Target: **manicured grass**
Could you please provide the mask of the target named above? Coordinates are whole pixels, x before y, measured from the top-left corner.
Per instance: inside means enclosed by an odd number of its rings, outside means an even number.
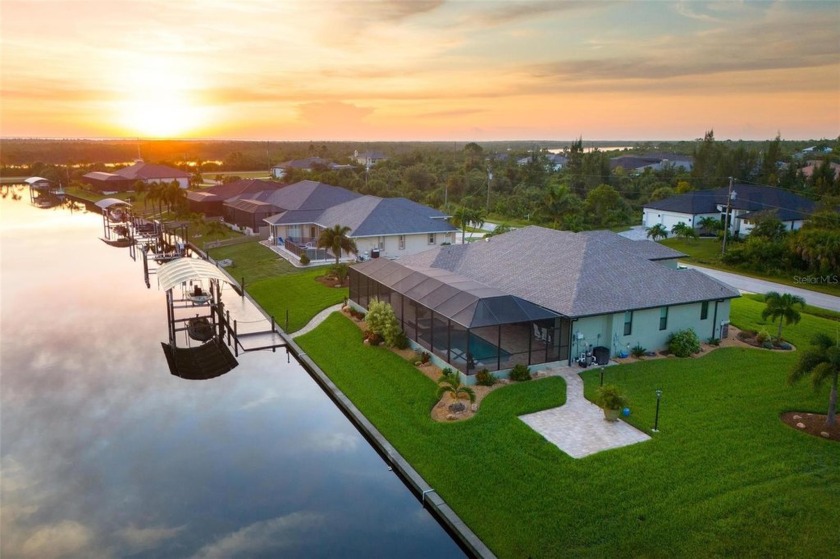
[[[303,348],[499,557],[714,557],[816,557],[836,553],[836,519],[840,496],[840,449],[837,444],[795,432],[777,418],[785,410],[810,410],[825,413],[828,387],[815,394],[807,383],[790,387],[784,381],[797,354],[738,348],[721,349],[701,358],[656,360],[606,369],[608,382],[618,382],[631,397],[631,423],[648,432],[653,425],[656,388],[664,389],[659,430],[653,440],[574,461],[519,421],[517,415],[560,405],[564,399],[563,380],[555,378],[512,385],[491,393],[474,419],[456,424],[438,424],[429,419],[436,385],[387,349],[363,346],[358,328],[342,315],[333,315],[317,330],[297,340]],[[833,329],[834,322],[806,315],[787,337],[797,343],[811,331]],[[756,302],[745,298],[733,304],[733,324],[746,327],[754,318]],[[589,395],[599,380],[597,368],[583,373]]]
[[[322,267],[297,271],[284,260],[280,259],[294,272],[277,277],[272,277],[251,283],[246,279],[246,289],[265,311],[274,316],[280,326],[290,333],[298,330],[304,326],[319,312],[325,308],[342,302],[349,294],[348,288],[340,288],[325,286],[314,278],[324,275],[328,268]],[[287,310],[289,314],[288,329],[285,322]]]
[[[840,321],[840,312],[813,306],[805,304],[805,312],[812,315],[837,321]],[[748,299],[762,304],[761,311],[764,307],[764,294],[742,294],[741,299]],[[786,331],[787,326],[783,327]],[[807,296],[806,299],[806,304],[807,302]]]
[[[260,244],[255,238],[253,243],[245,243],[224,247],[215,248],[208,251],[209,255],[215,260],[232,259],[234,264],[226,269],[237,281],[241,281],[244,276],[246,284],[246,290],[250,290],[250,283],[296,272],[296,268],[268,248]]]
[[[732,300],[731,317],[731,322],[740,329],[749,329],[759,331],[765,330],[772,336],[776,336],[778,329],[778,321],[763,320],[760,315],[766,307],[765,303],[748,297],[741,297]],[[840,324],[835,320],[815,316],[806,312],[801,312],[801,321],[797,324],[783,325],[782,337],[798,348],[805,348],[809,346],[814,335],[820,331],[834,336],[836,328],[840,328]],[[825,311],[819,308],[820,314]]]

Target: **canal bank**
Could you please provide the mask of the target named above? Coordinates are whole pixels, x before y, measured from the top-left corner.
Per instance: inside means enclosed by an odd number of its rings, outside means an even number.
[[[309,357],[291,337],[289,333],[284,332],[279,326],[275,326],[276,330],[285,341],[287,350],[301,365],[386,462],[418,499],[426,507],[466,553],[473,557],[491,559],[497,557],[493,553],[411,465],[332,381],[313,359]],[[273,320],[249,294],[243,291],[242,296],[247,298],[266,319]],[[201,257],[215,264],[213,259],[196,247],[190,247]],[[231,283],[235,285],[235,280],[222,268],[218,268],[231,278]],[[311,323],[306,328],[317,326]]]

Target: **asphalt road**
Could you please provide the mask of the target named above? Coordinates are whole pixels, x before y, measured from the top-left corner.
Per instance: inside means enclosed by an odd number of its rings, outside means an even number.
[[[780,293],[791,293],[803,297],[808,305],[832,310],[840,312],[840,297],[825,294],[806,289],[772,282],[694,265],[681,263],[681,265],[698,270],[741,291],[756,293],[765,293],[769,291],[776,291]],[[834,283],[840,282],[840,273],[821,277],[815,276],[806,276],[813,281],[830,281]]]

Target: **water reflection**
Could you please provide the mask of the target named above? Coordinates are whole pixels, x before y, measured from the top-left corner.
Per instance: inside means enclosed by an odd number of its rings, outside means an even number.
[[[2,501],[0,553],[3,557],[374,557],[392,553],[404,557],[462,557],[460,550],[296,363],[287,364],[284,352],[258,352],[240,356],[241,365],[227,376],[191,383],[170,375],[159,344],[166,336],[164,292],[144,287],[140,266],[121,251],[102,244],[97,237],[101,217],[62,209],[39,210],[22,201],[0,200],[2,214],[0,264],[0,355],[2,372],[0,398],[0,497]]]

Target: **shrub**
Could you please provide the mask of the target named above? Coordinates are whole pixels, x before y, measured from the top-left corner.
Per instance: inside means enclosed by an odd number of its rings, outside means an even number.
[[[522,364],[516,364],[511,370],[509,374],[510,380],[518,382],[523,381],[531,380],[530,369],[526,365]]]
[[[403,331],[400,331],[395,341],[394,346],[397,349],[403,350],[408,348],[410,346],[409,341],[407,337]]]
[[[310,258],[304,253],[305,254],[301,254],[300,259],[300,263],[305,266],[306,264],[307,266],[310,262]]]
[[[476,384],[483,386],[493,386],[498,380],[487,370],[489,369],[484,368],[476,374]]]
[[[369,305],[366,320],[368,326],[370,330],[378,334],[389,347],[396,347],[399,337],[403,334],[398,321],[390,304],[384,301],[372,300]]]
[[[708,339],[708,343],[713,346],[719,346],[721,341],[719,338],[712,337]]]
[[[645,355],[647,351],[647,349],[642,346],[637,342],[637,343],[631,350],[631,355],[634,357],[639,358]]]
[[[628,405],[628,401],[626,397],[618,386],[614,384],[605,384],[607,385],[599,386],[596,392],[596,404],[604,409],[615,410],[620,409]]]
[[[421,362],[422,364],[426,364],[430,361],[431,355],[427,352],[422,352],[421,357]],[[447,368],[447,370],[452,370]]]
[[[768,332],[764,330],[760,332],[755,336],[756,342],[763,345],[766,342],[770,340],[770,336]]]
[[[372,346],[377,346],[381,344],[383,340],[381,336],[377,333],[367,329],[364,333],[364,339]]]
[[[349,268],[347,264],[335,264],[330,267],[329,275],[334,278],[339,282],[343,283],[347,276]]]
[[[447,367],[442,370],[442,374],[441,379],[446,378],[454,378],[458,376],[458,374],[452,368],[448,367]],[[441,383],[441,380],[437,381]]]
[[[668,339],[668,351],[678,357],[687,357],[700,351],[700,344],[698,336],[692,328],[678,331],[671,334]]]

